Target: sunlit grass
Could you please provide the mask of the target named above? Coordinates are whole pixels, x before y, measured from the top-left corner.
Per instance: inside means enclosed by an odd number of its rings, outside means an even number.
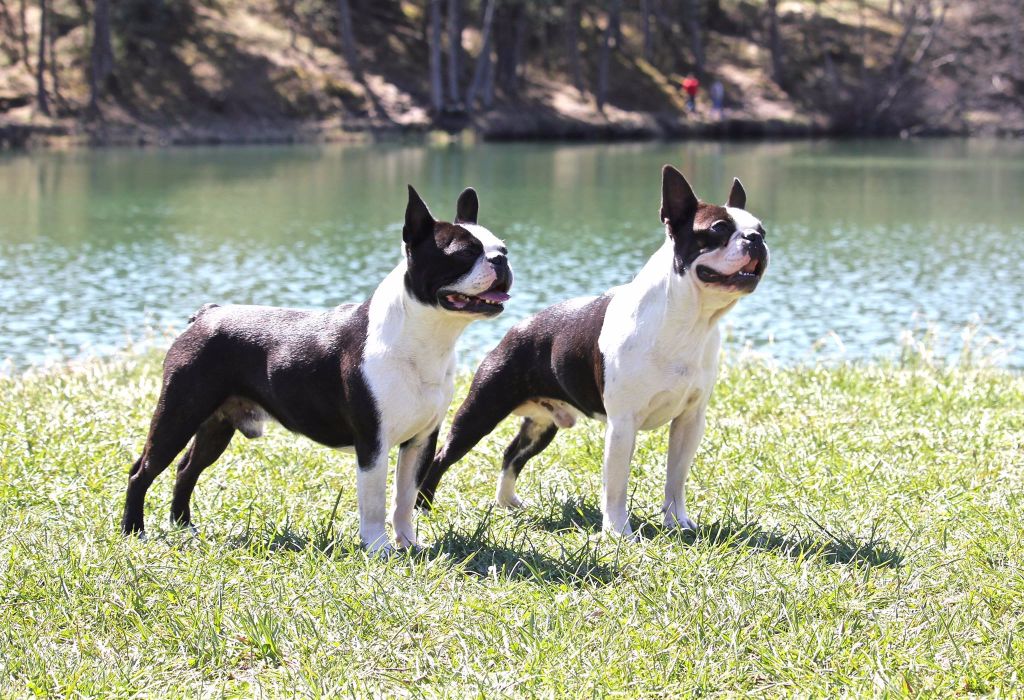
[[[1024,378],[996,369],[945,368],[926,358],[905,357],[900,365],[777,368],[766,362],[730,360],[714,395],[709,427],[690,484],[690,509],[702,525],[697,535],[669,535],[658,527],[666,436],[661,430],[640,439],[631,485],[634,517],[646,538],[635,546],[599,538],[600,426],[565,432],[525,471],[520,490],[531,507],[515,514],[490,509],[496,465],[514,426],[510,423],[452,471],[440,490],[438,511],[418,520],[428,551],[380,563],[357,548],[353,459],[273,428],[265,440],[237,442],[200,482],[193,512],[202,526],[199,538],[167,526],[172,473],[161,475],[148,500],[148,540],[122,539],[116,529],[128,466],[141,447],[159,379],[159,359],[147,354],[0,380],[0,695],[368,694],[592,696],[615,692],[636,697],[797,693],[811,695],[1013,693],[1024,663]]]

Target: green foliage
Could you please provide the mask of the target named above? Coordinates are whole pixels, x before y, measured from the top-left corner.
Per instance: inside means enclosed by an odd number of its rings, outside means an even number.
[[[372,694],[683,697],[703,695],[901,696],[1017,693],[1024,661],[1024,379],[1018,374],[902,358],[904,364],[789,368],[747,361],[726,364],[709,413],[710,423],[690,484],[690,511],[702,525],[697,534],[677,535],[658,526],[666,437],[660,430],[640,438],[631,483],[633,511],[644,541],[630,545],[599,536],[600,426],[589,424],[565,433],[524,472],[519,491],[532,505],[517,514],[492,509],[492,488],[500,453],[516,427],[510,422],[453,469],[439,493],[439,510],[418,520],[426,551],[379,562],[357,548],[353,459],[273,428],[261,441],[238,440],[200,482],[194,509],[202,530],[198,537],[167,525],[172,472],[162,475],[150,493],[147,540],[123,539],[116,530],[128,466],[140,449],[159,381],[159,358],[130,356],[0,381],[0,695],[368,695]]]

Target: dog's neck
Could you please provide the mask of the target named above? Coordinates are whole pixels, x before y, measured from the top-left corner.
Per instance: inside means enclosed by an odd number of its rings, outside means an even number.
[[[474,317],[468,314],[463,315],[444,310],[440,307],[422,303],[410,294],[405,284],[407,266],[404,260],[384,279],[374,292],[370,301],[366,354],[384,354],[401,356],[430,364],[445,364],[454,352],[455,345],[459,337]]]
[[[719,320],[739,301],[735,295],[714,292],[699,286],[693,276],[695,272],[690,270],[681,275],[674,270],[674,248],[672,239],[666,236],[666,241],[648,261],[630,285],[641,291],[645,298],[650,297],[650,301],[664,305],[664,313],[660,321],[662,338],[678,338],[682,336],[710,336],[716,330]]]

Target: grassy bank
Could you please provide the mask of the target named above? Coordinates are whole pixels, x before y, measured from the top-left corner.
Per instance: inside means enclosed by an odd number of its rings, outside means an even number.
[[[516,515],[490,510],[495,465],[512,425],[455,468],[440,493],[440,509],[418,521],[428,552],[379,563],[352,546],[356,528],[353,460],[273,428],[266,440],[238,440],[196,489],[199,538],[166,527],[172,477],[165,473],[150,492],[148,541],[123,540],[115,530],[128,466],[140,448],[160,376],[157,357],[146,355],[31,376],[0,378],[0,695],[252,694],[256,692],[328,695],[368,692],[463,696],[468,694],[669,696],[763,694],[955,694],[1003,689],[1012,695],[1024,666],[1024,377],[999,371],[879,366],[782,369],[736,362],[724,370],[691,483],[691,511],[702,525],[695,538],[669,535],[656,528],[666,437],[661,430],[641,438],[633,474],[633,511],[648,538],[635,546],[599,538],[599,426],[564,433],[525,473],[520,492],[532,505]]]

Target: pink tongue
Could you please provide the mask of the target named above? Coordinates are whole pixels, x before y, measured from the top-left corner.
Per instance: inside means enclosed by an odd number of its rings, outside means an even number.
[[[480,298],[499,303],[505,302],[511,298],[509,294],[497,291],[488,291],[477,295]]]

